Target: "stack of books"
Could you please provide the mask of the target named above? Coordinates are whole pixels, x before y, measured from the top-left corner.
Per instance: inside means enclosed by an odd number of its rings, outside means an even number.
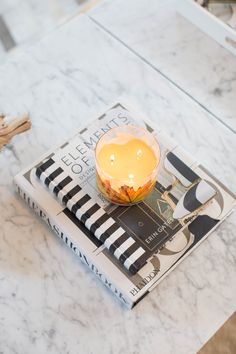
[[[148,120],[122,103],[118,102],[109,108],[94,121],[60,146],[48,152],[37,161],[17,175],[14,179],[17,190],[23,199],[73,251],[127,307],[131,308],[142,299],[199,244],[231,213],[235,204],[235,196],[220,182],[162,131],[156,130]],[[129,125],[140,125],[150,131],[158,140],[161,150],[161,162],[155,187],[143,202],[132,206],[119,206],[108,202],[97,189],[94,151],[98,139],[111,128],[124,124]]]

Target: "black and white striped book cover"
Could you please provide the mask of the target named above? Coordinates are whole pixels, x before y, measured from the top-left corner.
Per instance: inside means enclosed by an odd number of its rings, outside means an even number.
[[[151,290],[218,225],[232,210],[235,203],[235,196],[221,183],[163,132],[154,130],[149,122],[124,104],[116,103],[67,141],[47,153],[15,177],[15,182],[18,191],[26,202],[52,229],[126,305],[131,308]],[[111,128],[123,124],[138,124],[144,126],[156,135],[161,146],[162,158],[157,183],[152,193],[140,204],[129,207],[121,207],[109,204],[97,190],[95,178],[94,149],[100,136]]]

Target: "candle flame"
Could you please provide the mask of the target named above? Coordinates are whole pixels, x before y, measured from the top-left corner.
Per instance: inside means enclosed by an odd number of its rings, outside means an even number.
[[[112,184],[116,183],[120,185],[125,184],[132,186],[137,189],[145,183],[146,183],[145,179],[150,175],[157,165],[159,157],[155,156],[155,154],[151,147],[150,147],[143,141],[139,139],[134,138],[127,141],[123,144],[114,143],[106,144],[102,147],[98,155],[99,164],[103,171],[109,175],[112,179]]]

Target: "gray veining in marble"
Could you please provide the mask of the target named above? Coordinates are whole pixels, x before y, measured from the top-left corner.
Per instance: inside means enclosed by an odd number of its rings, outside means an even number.
[[[90,16],[101,24],[108,30],[136,52],[151,63],[154,67],[167,77],[194,99],[210,111],[219,119],[229,126],[236,132],[236,102],[235,98],[236,86],[236,57],[181,16],[175,12],[174,0],[152,0],[148,1],[142,0],[119,0],[111,2],[106,0],[102,5],[90,12]]]
[[[33,124],[32,130],[15,138],[12,144],[0,154],[0,335],[0,351],[5,354],[18,353],[30,354],[55,353],[127,353],[132,354],[153,353],[168,354],[173,353],[184,354],[195,353],[231,314],[236,308],[236,266],[235,214],[231,216],[190,256],[163,281],[147,298],[131,311],[124,309],[111,293],[86,268],[21,201],[14,192],[12,177],[53,145],[62,141],[115,100],[123,98],[142,111],[186,148],[208,168],[236,192],[235,181],[236,167],[235,160],[236,142],[234,134],[194,102],[87,17],[82,15],[53,33],[22,55],[17,56],[0,68],[0,107],[6,114],[15,114],[30,111]]]

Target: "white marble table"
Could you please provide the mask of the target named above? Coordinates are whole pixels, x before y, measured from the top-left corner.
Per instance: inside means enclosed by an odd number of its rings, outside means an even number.
[[[151,64],[155,70],[159,72],[206,109],[210,111],[212,115],[230,127],[236,133],[236,102],[235,98],[236,86],[236,57],[181,16],[175,12],[175,3],[180,0],[151,0],[147,1],[141,0],[117,0],[115,1],[107,1],[90,13],[91,17],[129,47],[140,56]]]
[[[0,68],[0,107],[5,113],[14,114],[29,110],[34,125],[31,131],[15,138],[14,143],[0,153],[0,353],[36,353],[137,353],[184,354],[195,353],[236,309],[236,257],[236,222],[234,214],[225,222],[142,302],[131,311],[126,310],[85,267],[20,200],[14,192],[12,177],[20,170],[53,145],[60,142],[80,126],[90,120],[108,104],[119,98],[124,98],[143,112],[175,138],[236,193],[235,179],[236,169],[235,158],[236,140],[233,132],[182,91],[171,83],[145,60],[139,57],[107,31],[93,20],[97,10],[101,17],[99,6],[96,11],[88,15],[79,16],[48,36],[37,45]]]

